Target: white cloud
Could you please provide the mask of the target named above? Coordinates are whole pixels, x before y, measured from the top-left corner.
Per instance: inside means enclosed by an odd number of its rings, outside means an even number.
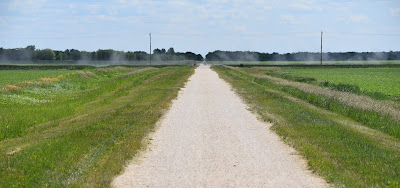
[[[215,4],[222,3],[226,3],[229,1],[227,0],[207,0],[208,3]]]
[[[306,4],[296,3],[295,3],[296,4],[291,4],[290,7],[292,7],[296,9],[306,10],[310,10],[313,8]]]
[[[399,16],[400,14],[400,8],[390,8],[390,12],[392,16]]]
[[[289,7],[299,10],[312,11],[310,10],[322,11],[322,8],[315,3],[315,1],[311,0],[297,0],[293,2],[295,3],[291,3],[290,2]]]
[[[233,29],[236,31],[244,32],[248,31],[246,29],[246,26],[242,25],[233,25]]]
[[[115,17],[110,16],[102,14],[100,15],[96,15],[95,17],[100,20],[113,21],[119,20]]]
[[[98,4],[89,4],[88,3],[87,8],[91,14],[97,14],[100,8]]]
[[[5,25],[7,23],[5,19],[1,17],[0,18],[0,25]]]
[[[354,15],[350,17],[350,21],[357,23],[369,23],[370,21],[369,17],[365,15]]]
[[[348,23],[364,23],[362,24],[370,23],[370,20],[368,16],[364,15],[351,15],[347,16],[342,16],[337,18],[336,20],[341,22]]]
[[[281,23],[286,24],[300,24],[304,23],[304,22],[303,18],[296,17],[293,15],[287,14],[289,15],[281,15],[280,18]]]
[[[360,6],[359,4],[354,1],[343,2],[339,2],[333,1],[326,5],[329,9],[333,9],[335,10],[343,13],[344,12],[348,13],[352,12],[355,8]]]
[[[31,11],[36,11],[46,3],[46,0],[13,0],[9,2],[8,8],[9,10],[14,11],[26,12]]]
[[[382,1],[378,1],[378,3],[383,4],[393,3],[391,2],[393,1],[387,0],[380,0]]]

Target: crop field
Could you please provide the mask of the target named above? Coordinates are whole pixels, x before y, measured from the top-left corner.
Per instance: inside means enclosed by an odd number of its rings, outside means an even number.
[[[352,69],[336,68],[329,68],[321,69],[315,68],[309,69],[284,69],[284,72],[304,77],[310,77],[314,78],[320,82],[329,82],[337,84],[348,84],[355,85],[359,86],[361,90],[368,92],[379,92],[384,94],[389,95],[400,97],[400,68],[356,68]]]
[[[369,81],[368,75],[381,77],[382,83],[382,89],[378,91],[387,94],[396,94],[389,92],[398,90],[398,68],[375,68],[365,69],[359,68],[339,69],[310,69],[305,67],[293,69],[288,69],[280,67],[247,66],[243,67],[225,66],[213,66],[212,68],[225,80],[232,85],[234,89],[262,120],[274,123],[272,129],[286,142],[292,146],[303,156],[307,159],[309,167],[315,172],[323,177],[330,183],[338,187],[400,187],[400,152],[399,148],[400,142],[400,105],[394,102],[396,98],[386,98],[372,97],[364,93],[345,91],[353,85],[335,87],[340,84],[327,86],[318,82],[325,75],[333,84],[341,82],[334,82],[335,75],[345,75],[344,80],[352,78],[350,72],[353,72],[356,80],[350,84],[359,84],[362,89],[375,87],[361,84]],[[393,85],[390,80],[397,82]]]
[[[124,166],[138,151],[145,144],[143,140],[168,107],[190,75],[194,72],[194,66],[119,67],[87,68],[79,70],[0,70],[0,81],[2,85],[0,91],[0,187],[73,187],[77,186],[100,187],[108,187],[114,176],[120,173]]]

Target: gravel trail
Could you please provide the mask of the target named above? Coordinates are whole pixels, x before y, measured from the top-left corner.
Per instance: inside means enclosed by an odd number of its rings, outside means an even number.
[[[122,174],[113,181],[113,187],[328,187],[325,181],[307,170],[306,162],[296,155],[294,150],[282,143],[277,135],[269,129],[271,125],[257,120],[256,116],[247,110],[247,106],[241,100],[231,89],[229,85],[207,66],[199,66],[196,71],[178,97],[173,103],[170,110],[160,122],[158,129],[151,136],[152,140],[145,152],[135,158]]]

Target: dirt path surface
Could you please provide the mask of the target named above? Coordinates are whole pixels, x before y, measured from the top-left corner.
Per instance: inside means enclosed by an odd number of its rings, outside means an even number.
[[[271,125],[258,121],[255,115],[246,109],[247,107],[241,100],[219,76],[207,66],[200,66],[174,102],[170,110],[162,120],[158,129],[152,136],[152,140],[147,150],[135,159],[126,169],[124,173],[116,178],[113,183],[113,187],[327,187],[325,181],[307,170],[306,162],[296,155],[293,150],[281,142],[278,136],[269,130]]]

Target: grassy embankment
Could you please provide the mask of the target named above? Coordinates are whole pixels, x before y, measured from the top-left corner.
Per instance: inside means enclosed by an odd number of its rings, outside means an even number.
[[[14,85],[0,91],[0,186],[5,187],[37,187],[48,186],[57,187],[76,186],[105,187],[109,185],[115,175],[121,172],[124,166],[142,146],[144,137],[152,130],[156,122],[167,108],[187,79],[193,72],[193,67],[183,66],[175,67],[157,67],[149,68],[141,67],[133,68],[119,67],[101,68],[71,72],[53,77],[60,72],[52,71],[47,74],[43,73],[44,79],[20,82],[8,81]]]
[[[400,132],[399,105],[389,101],[374,100],[366,96],[362,96],[352,93],[323,88],[316,85],[299,82],[277,76],[267,75],[272,72],[276,74],[276,68],[255,67],[251,68],[242,68],[223,66],[214,66],[213,69],[217,71],[221,77],[231,84],[236,91],[263,119],[274,123],[273,129],[288,143],[294,147],[300,154],[306,158],[311,169],[322,176],[330,183],[336,186],[357,187],[400,187]]]

